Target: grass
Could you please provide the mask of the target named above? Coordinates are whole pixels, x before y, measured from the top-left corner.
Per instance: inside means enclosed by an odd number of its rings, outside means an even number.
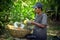
[[[47,40],[58,40],[56,36],[60,36],[60,26],[58,25],[49,25],[48,29],[47,27],[48,31],[47,29],[47,36],[48,34]]]

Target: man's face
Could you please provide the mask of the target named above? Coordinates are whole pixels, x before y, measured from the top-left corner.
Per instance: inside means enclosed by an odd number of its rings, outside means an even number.
[[[40,13],[41,9],[42,8],[35,8],[35,11],[36,13]]]

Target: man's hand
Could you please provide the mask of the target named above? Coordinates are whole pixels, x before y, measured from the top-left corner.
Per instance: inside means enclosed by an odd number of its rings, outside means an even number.
[[[31,24],[35,25],[34,24],[37,22],[32,21],[31,20]]]

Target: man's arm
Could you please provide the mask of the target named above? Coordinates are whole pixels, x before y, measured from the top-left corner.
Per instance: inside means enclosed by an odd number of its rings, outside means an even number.
[[[47,15],[44,15],[42,19],[41,24],[40,23],[32,22],[30,23],[32,24],[42,28],[46,27],[47,23]]]
[[[34,22],[30,23],[39,27],[44,28],[46,25]]]

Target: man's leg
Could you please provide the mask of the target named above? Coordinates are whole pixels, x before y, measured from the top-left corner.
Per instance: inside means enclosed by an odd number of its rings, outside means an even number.
[[[31,40],[35,40],[36,38],[36,36],[32,34],[28,34],[27,36],[26,34],[26,38]]]

